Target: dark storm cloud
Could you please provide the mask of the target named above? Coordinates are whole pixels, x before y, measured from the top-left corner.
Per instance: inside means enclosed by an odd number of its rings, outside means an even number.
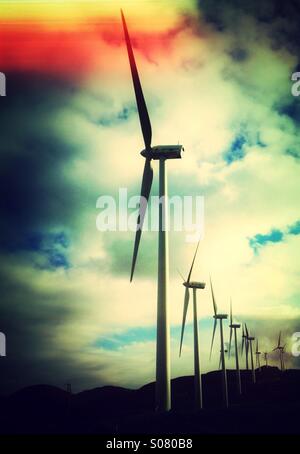
[[[49,123],[54,114],[66,101],[72,93],[73,89],[59,82],[32,75],[23,76],[11,74],[7,76],[9,88],[8,95],[1,103],[0,125],[1,129],[0,158],[0,188],[1,192],[0,207],[1,220],[0,225],[0,246],[2,250],[11,251],[22,247],[24,241],[33,231],[37,231],[63,224],[71,220],[74,212],[75,202],[73,190],[63,177],[63,171],[68,162],[78,154],[79,150],[74,146],[67,144],[50,130]]]
[[[49,301],[46,305],[41,305],[36,308],[31,307],[30,314],[23,310],[19,304],[10,300],[10,304],[17,307],[13,310],[9,307],[1,306],[0,315],[1,320],[0,329],[6,335],[6,357],[2,357],[0,363],[0,395],[12,392],[23,387],[42,383],[55,385],[63,388],[67,382],[71,382],[74,390],[78,391],[85,387],[98,386],[102,383],[99,373],[102,369],[99,363],[83,365],[80,359],[61,350],[57,344],[53,342],[53,338],[59,329],[63,330],[63,324],[76,315],[73,307],[68,308],[61,306],[53,308],[53,302]],[[37,295],[33,294],[22,287],[18,287],[14,282],[15,292],[23,294],[23,304],[28,305],[37,299]]]
[[[248,57],[248,51],[242,48],[236,47],[237,48],[233,48],[229,53],[234,61],[241,62],[245,61]]]
[[[44,381],[47,376],[48,380],[54,371],[46,361],[52,346],[52,333],[70,316],[70,309],[63,307],[57,307],[53,310],[54,301],[45,301],[45,296],[31,289],[30,284],[22,283],[6,269],[5,264],[2,263],[0,271],[1,286],[0,331],[5,333],[7,341],[7,355],[1,363],[1,392],[10,390],[25,384],[29,384],[31,380],[37,381]],[[55,370],[55,374],[59,373],[59,363]]]
[[[285,1],[279,0],[254,0],[250,2],[242,0],[198,0],[199,8],[206,21],[211,23],[218,30],[235,34],[239,27],[239,24],[242,16],[249,16],[256,20],[259,25],[264,29],[271,40],[274,48],[279,48],[284,47],[292,53],[296,55],[300,56],[300,30],[299,26],[300,12],[300,0],[294,0]]]
[[[290,101],[292,102],[287,103],[279,108],[278,110],[281,115],[285,115],[287,116],[299,124],[300,122],[300,103],[298,98],[294,98]]]
[[[71,267],[67,257],[67,251],[70,242],[67,236],[64,232],[52,233],[46,233],[36,232],[26,237],[23,243],[23,251],[31,251],[38,254],[37,259],[35,256],[34,264],[37,268],[42,269],[54,270],[57,268],[63,268],[67,269]]]
[[[7,97],[1,99],[0,123],[1,132],[0,153],[0,273],[1,291],[0,314],[0,331],[6,334],[7,342],[7,357],[0,360],[1,392],[15,389],[22,386],[41,382],[63,384],[73,378],[73,382],[82,380],[77,362],[58,351],[54,341],[54,333],[77,314],[76,308],[72,303],[72,295],[67,298],[63,291],[58,288],[57,293],[38,290],[33,282],[39,283],[43,273],[70,268],[68,252],[78,210],[77,192],[65,176],[65,169],[81,152],[80,148],[68,143],[55,132],[51,122],[59,110],[66,105],[77,88],[57,80],[36,75],[7,74]],[[29,269],[28,280],[23,277]]]
[[[67,302],[65,301],[66,295],[62,290],[56,293],[51,292],[47,293],[38,287],[34,287],[30,281],[19,279],[18,274],[11,273],[2,257],[0,265],[1,299],[0,310],[0,332],[5,333],[7,346],[6,357],[1,358],[0,365],[0,394],[11,392],[19,388],[34,384],[45,383],[63,387],[66,382],[71,382],[76,391],[83,387],[102,383],[98,376],[96,381],[94,372],[98,373],[101,368],[98,364],[87,364],[83,367],[79,360],[64,351],[64,345],[60,345],[56,339],[58,334],[63,332],[65,324],[82,316],[80,308],[71,302],[73,298],[75,302],[75,295],[69,294]],[[18,257],[15,264],[19,265]]]

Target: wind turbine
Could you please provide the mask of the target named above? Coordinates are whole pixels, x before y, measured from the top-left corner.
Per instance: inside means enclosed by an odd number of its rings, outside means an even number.
[[[283,371],[285,370],[284,359],[284,353],[285,345],[283,346],[279,345],[281,344],[281,331],[280,331],[278,339],[278,343],[276,347],[272,350],[275,351],[279,350],[280,363],[281,371]]]
[[[250,350],[251,367],[252,373],[252,382],[255,383],[256,381],[255,370],[254,365],[253,354],[253,350],[252,343],[255,339],[255,337],[249,335],[248,328],[247,330],[247,326],[245,323],[245,329],[247,338],[247,342],[249,346]]]
[[[140,153],[145,159],[141,188],[141,194],[140,203],[131,269],[130,281],[132,281],[134,273],[145,215],[150,194],[153,178],[152,160],[159,160],[159,195],[160,199],[159,210],[158,258],[158,281],[157,304],[157,334],[156,357],[156,410],[162,412],[170,410],[171,406],[170,365],[170,333],[168,307],[169,254],[168,247],[168,215],[167,192],[167,182],[166,159],[180,159],[183,149],[182,145],[152,146],[152,130],[148,112],[141,85],[133,51],[123,11],[121,9],[121,15],[133,83],[140,123],[145,147]]]
[[[231,349],[232,335],[233,331],[234,333],[235,354],[236,368],[237,386],[238,394],[242,394],[241,385],[241,380],[239,364],[238,352],[237,339],[237,331],[241,326],[240,324],[234,323],[233,324],[232,305],[232,301],[230,301],[230,326],[229,324],[230,330],[230,334],[229,345],[228,354],[230,358]]]
[[[282,371],[285,371],[285,366],[284,357],[286,344],[282,347],[281,352],[281,357],[282,367]]]
[[[266,352],[262,353],[264,354],[264,358],[266,367],[268,367],[268,352]]]
[[[249,346],[245,329],[244,330],[244,325],[243,323],[242,332],[242,340],[241,353],[241,357],[243,354],[244,348],[245,350],[246,366],[246,370],[249,370],[249,356],[248,358],[249,350]]]
[[[185,325],[189,302],[190,295],[189,293],[189,289],[193,289],[193,314],[194,336],[194,375],[195,397],[195,409],[202,409],[203,407],[201,374],[200,367],[199,351],[198,328],[197,305],[196,295],[197,289],[205,289],[205,283],[190,281],[193,268],[199,246],[199,242],[198,242],[191,266],[187,279],[187,280],[182,283],[185,287],[184,303],[183,310],[183,315],[181,335],[180,345],[179,356],[181,356],[182,347]]]
[[[213,319],[214,317],[214,323],[212,339],[210,353],[210,360],[211,358],[212,351],[217,323],[218,319],[220,323],[220,332],[221,354],[222,372],[223,394],[223,403],[225,408],[228,408],[228,394],[227,379],[225,359],[224,339],[223,332],[223,320],[228,318],[228,314],[218,314],[217,304],[216,303],[212,284],[211,277],[210,282],[213,305],[214,313]]]
[[[256,359],[256,369],[257,367],[259,371],[261,370],[260,359],[261,352],[259,351],[258,340],[257,338],[256,343],[256,353],[255,351]]]

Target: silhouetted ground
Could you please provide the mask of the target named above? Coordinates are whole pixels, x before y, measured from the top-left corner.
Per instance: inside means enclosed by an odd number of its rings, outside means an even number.
[[[289,370],[283,373],[273,367],[263,367],[257,374],[257,382],[254,386],[251,382],[251,372],[242,371],[242,379],[243,395],[239,398],[236,393],[236,380],[235,371],[227,371],[229,389],[230,409],[222,409],[221,373],[217,371],[203,375],[204,410],[197,412],[193,410],[193,376],[182,377],[172,380],[172,411],[167,414],[157,415],[154,411],[154,403],[155,383],[150,383],[137,390],[129,390],[124,388],[108,386],[71,394],[53,386],[39,385],[26,388],[0,400],[1,409],[0,428],[1,433],[88,433],[111,434],[141,433],[148,434],[187,434],[260,433],[264,434],[277,433],[300,433],[300,370]]]

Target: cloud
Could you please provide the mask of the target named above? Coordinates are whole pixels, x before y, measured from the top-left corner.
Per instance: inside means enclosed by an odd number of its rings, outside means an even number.
[[[279,230],[273,229],[270,233],[266,234],[257,234],[253,237],[249,239],[249,243],[250,247],[254,250],[255,253],[258,253],[259,248],[267,244],[268,243],[275,243],[279,242],[283,240],[283,233]]]
[[[300,233],[300,221],[296,221],[294,224],[288,227],[288,233],[292,235],[299,235]]]
[[[66,256],[66,251],[69,245],[69,240],[64,232],[50,233],[43,234],[40,232],[35,232],[25,240],[24,248],[32,251],[36,254],[34,265],[42,269],[48,268],[49,269],[55,269],[61,267],[66,269],[70,267],[70,264]]]
[[[260,248],[270,243],[278,243],[283,241],[289,235],[300,235],[300,221],[296,221],[295,223],[287,227],[283,230],[276,229],[272,229],[269,233],[265,234],[261,234],[259,233],[250,238],[249,239],[249,245],[253,250],[255,254],[259,253]]]
[[[255,146],[263,147],[267,146],[260,140],[259,134],[252,131],[249,133],[245,127],[242,127],[240,132],[236,136],[233,141],[230,145],[229,149],[224,152],[224,159],[227,164],[231,164],[235,161],[242,160],[245,156],[248,150]]]
[[[247,3],[242,0],[220,0],[199,0],[198,4],[201,12],[207,21],[213,24],[219,31],[226,32],[233,29],[232,34],[236,36],[242,31],[243,22],[241,19],[249,17],[254,20],[263,33],[271,40],[273,48],[276,49],[286,46],[290,52],[299,55],[299,30],[296,24],[300,13],[299,2],[296,0],[284,3],[279,0],[267,0],[263,2],[257,0]],[[245,39],[247,39],[247,33],[245,33]],[[234,29],[231,28],[235,25]]]

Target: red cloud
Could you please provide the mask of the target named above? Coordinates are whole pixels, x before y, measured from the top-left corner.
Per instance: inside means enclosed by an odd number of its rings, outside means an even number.
[[[123,37],[121,25],[114,21],[95,23],[82,25],[80,29],[74,30],[57,30],[45,28],[38,24],[0,24],[0,67],[1,71],[37,72],[75,79],[84,77],[96,68],[107,71],[110,65],[110,59],[115,58],[117,54],[112,53],[113,49],[123,45]],[[135,48],[139,50],[148,60],[157,60],[162,53],[169,53],[177,34],[182,30],[183,26],[179,26],[163,32],[145,33],[136,30],[132,34],[132,41]],[[109,48],[112,48],[110,53]]]

